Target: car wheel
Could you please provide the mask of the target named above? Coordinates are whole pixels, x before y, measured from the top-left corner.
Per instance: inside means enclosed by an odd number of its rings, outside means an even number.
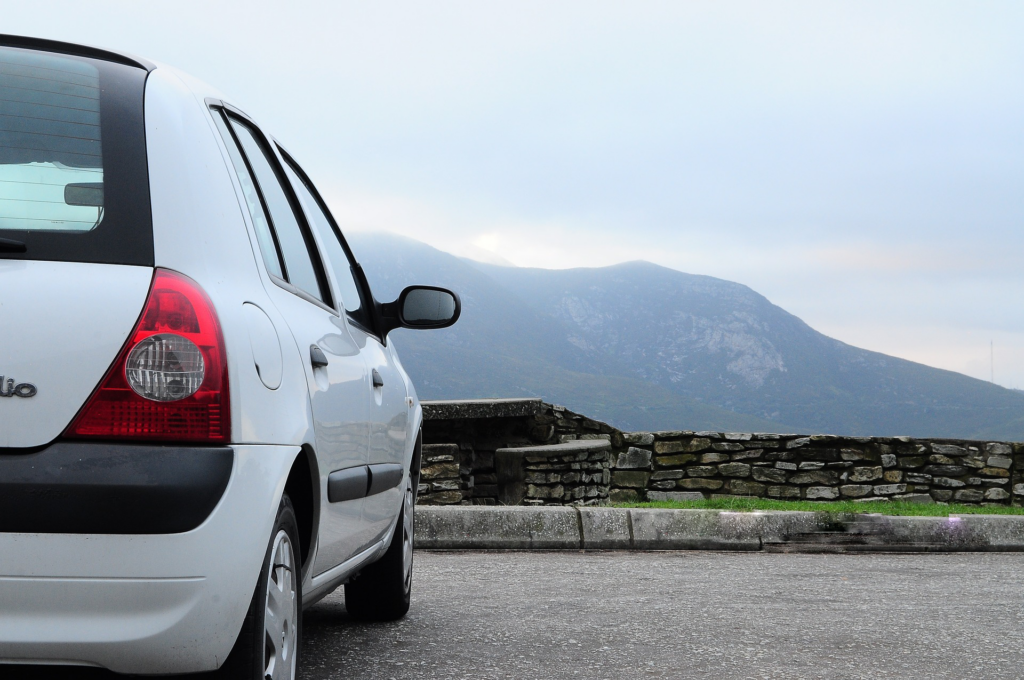
[[[414,483],[411,479],[406,485],[402,508],[388,549],[381,559],[362,570],[355,578],[345,585],[345,605],[350,615],[360,620],[387,621],[401,619],[409,611],[413,568],[414,500]]]
[[[301,633],[301,567],[297,520],[290,500],[286,494],[281,503],[255,593],[235,645],[220,671],[220,677],[235,680],[292,680],[297,677],[298,657]]]

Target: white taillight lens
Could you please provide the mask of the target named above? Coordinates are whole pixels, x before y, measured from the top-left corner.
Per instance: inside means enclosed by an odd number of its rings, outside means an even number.
[[[145,399],[163,402],[175,401],[187,398],[198,391],[205,377],[205,367],[202,352],[192,341],[179,335],[163,333],[147,337],[133,348],[126,362],[125,373],[128,382],[133,391]]]

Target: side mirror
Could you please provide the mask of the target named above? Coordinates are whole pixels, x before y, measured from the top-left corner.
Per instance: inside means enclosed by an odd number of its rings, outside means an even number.
[[[404,289],[399,297],[395,302],[383,304],[381,308],[385,335],[395,328],[403,327],[413,329],[438,329],[448,327],[456,323],[461,314],[461,302],[457,294],[444,288],[425,286],[411,286]]]

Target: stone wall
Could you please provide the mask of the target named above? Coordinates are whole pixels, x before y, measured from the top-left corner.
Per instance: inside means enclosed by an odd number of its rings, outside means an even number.
[[[518,504],[529,498],[536,502],[559,504],[585,500],[596,502],[599,493],[591,487],[577,492],[576,487],[600,486],[600,499],[608,498],[612,449],[622,449],[625,443],[621,432],[607,425],[573,413],[561,407],[543,403],[540,399],[424,402],[424,456],[418,504]],[[496,457],[517,457],[506,450],[552,445],[579,440],[604,440],[612,447],[593,461],[593,469],[583,460],[574,460],[580,453],[537,452],[532,456],[519,455],[522,466],[518,472],[510,470],[504,494],[500,493]],[[458,463],[460,488],[452,490],[452,463]],[[440,453],[443,449],[445,459],[428,458],[428,451]],[[593,475],[601,475],[601,483],[594,482]],[[525,460],[541,456],[543,460]],[[526,472],[532,473],[527,484]]]
[[[752,496],[785,500],[861,500],[878,499],[1008,505],[1024,502],[1024,445],[999,442],[912,439],[907,437],[867,437],[678,431],[625,433],[565,409],[535,399],[424,403],[424,475],[420,485],[421,504],[596,504],[610,501],[692,499]]]
[[[649,500],[750,496],[795,500],[902,500],[1009,504],[1012,494],[1013,444],[943,440],[917,440],[905,437],[889,438],[848,438],[825,435],[802,436],[761,433],[661,432],[625,434],[630,447],[618,456],[616,469],[612,475],[612,500],[643,497]]]
[[[612,455],[610,441],[604,439],[574,440],[551,445],[497,449],[495,460],[499,494],[497,502],[508,505],[540,505],[574,503],[590,505],[599,504],[608,500],[611,475]]]
[[[454,444],[424,444],[422,448],[420,483],[418,489],[418,504],[430,505],[460,504],[464,499],[461,463],[462,457],[459,447]]]

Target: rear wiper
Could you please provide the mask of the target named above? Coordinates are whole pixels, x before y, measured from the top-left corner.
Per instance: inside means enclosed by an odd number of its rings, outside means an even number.
[[[26,252],[27,248],[25,243],[11,239],[0,238],[0,252]]]

